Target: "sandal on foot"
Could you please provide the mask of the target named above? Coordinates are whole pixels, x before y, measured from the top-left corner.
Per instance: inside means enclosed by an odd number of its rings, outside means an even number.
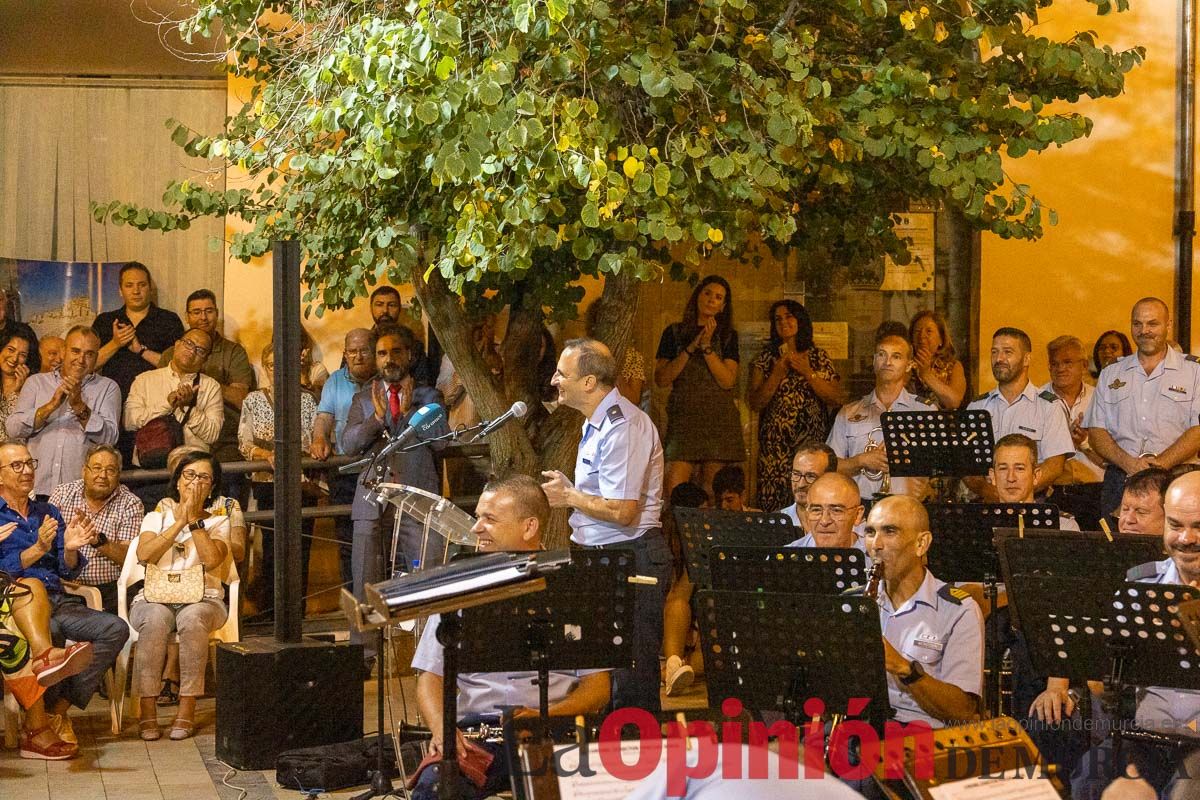
[[[34,740],[40,735],[51,730],[50,726],[44,726],[35,730],[24,731],[20,740],[20,758],[56,761],[67,760],[75,757],[78,753],[78,746],[59,739],[48,745],[38,745]]]
[[[179,701],[179,697],[178,690],[180,685],[179,682],[169,679],[164,679],[161,691],[157,698],[156,703],[159,706],[166,706],[177,705]]]
[[[38,683],[43,687],[50,687],[82,671],[90,664],[93,655],[92,644],[88,642],[79,642],[59,651],[58,658],[53,657],[54,648],[49,648],[30,662],[30,666],[36,675]]]
[[[180,718],[176,718],[172,724],[169,734],[169,738],[174,741],[179,741],[192,737],[194,730],[194,721]]]
[[[141,740],[149,742],[159,740],[162,736],[156,719],[154,720],[139,720],[139,728]]]

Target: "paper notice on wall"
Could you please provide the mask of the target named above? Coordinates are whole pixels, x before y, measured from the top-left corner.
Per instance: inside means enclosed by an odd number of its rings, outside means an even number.
[[[1034,778],[1012,778],[986,777],[962,780],[929,788],[929,793],[934,800],[1061,800],[1049,780]]]
[[[908,265],[895,264],[890,257],[885,257],[885,269],[880,291],[933,291],[935,282],[935,214],[931,211],[896,214],[895,232],[900,238],[909,240],[908,247],[912,258]]]
[[[832,360],[844,360],[849,358],[849,327],[847,322],[813,322],[813,337],[815,346],[827,351]]]

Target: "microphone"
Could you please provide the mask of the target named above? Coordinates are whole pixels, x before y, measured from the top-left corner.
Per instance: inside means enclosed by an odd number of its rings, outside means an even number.
[[[378,453],[339,468],[339,473],[350,472],[361,468],[365,465],[383,458],[389,455],[413,439],[429,431],[446,418],[446,411],[444,407],[435,403],[430,403],[419,408],[412,417],[409,425],[395,437],[390,439]]]
[[[487,436],[491,433],[507,424],[510,420],[515,419],[523,418],[527,412],[528,408],[526,404],[522,401],[516,401],[511,405],[510,409],[500,416],[493,420],[485,424],[484,428],[479,432],[475,438],[477,440]]]

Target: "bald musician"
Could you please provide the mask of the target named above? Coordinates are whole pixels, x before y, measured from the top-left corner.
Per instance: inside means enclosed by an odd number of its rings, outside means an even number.
[[[884,578],[877,595],[884,643],[890,703],[899,722],[924,721],[936,728],[976,718],[983,679],[983,620],[980,608],[967,592],[940,581],[925,568],[924,559],[932,540],[927,509],[917,500],[908,496],[889,496],[874,504],[866,523],[866,552],[884,568]]]

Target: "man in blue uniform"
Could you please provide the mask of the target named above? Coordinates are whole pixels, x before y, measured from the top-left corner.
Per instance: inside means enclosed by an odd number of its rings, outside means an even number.
[[[655,578],[656,585],[638,585],[635,598],[634,650],[635,662],[633,674],[618,674],[614,693],[617,707],[634,706],[653,711],[660,709],[658,660],[662,642],[663,606],[672,576],[670,552],[660,526],[663,478],[663,454],[658,432],[647,415],[615,389],[616,363],[606,345],[590,338],[567,341],[551,383],[559,390],[559,402],[584,414],[583,430],[575,467],[575,484],[559,471],[543,472],[543,486],[552,507],[571,507],[571,540],[576,546],[595,549],[632,548],[638,574]]]
[[[536,481],[529,476],[516,476],[487,484],[477,504],[477,522],[471,530],[479,536],[481,552],[541,550],[541,535],[549,516],[549,503]],[[510,710],[517,716],[537,715],[538,691],[535,672],[510,673],[463,673],[458,676],[458,727],[469,728],[483,723],[498,724],[503,711]],[[412,666],[421,671],[417,686],[418,706],[433,736],[431,746],[436,753],[442,749],[443,648],[436,638],[440,615],[431,615],[413,658]],[[549,688],[550,714],[560,716],[600,712],[609,701],[610,684],[607,670],[551,671]],[[484,742],[483,746],[494,756],[484,787],[477,787],[463,779],[461,797],[483,797],[508,788],[508,771],[502,745]],[[412,797],[418,800],[432,800],[439,773],[435,765],[422,773]]]
[[[1039,393],[1029,379],[1032,345],[1029,337],[1022,329],[1003,327],[994,332],[990,355],[992,372],[998,387],[968,404],[968,410],[983,409],[991,415],[994,442],[1012,433],[1024,434],[1037,444],[1039,474],[1034,491],[1040,491],[1056,481],[1064,470],[1067,459],[1074,454],[1074,445],[1062,406],[1053,391]],[[994,489],[981,476],[963,479],[970,489],[990,502],[997,499]]]
[[[924,721],[935,728],[976,718],[983,677],[983,622],[980,609],[967,592],[940,581],[925,568],[923,559],[932,541],[927,511],[919,501],[905,495],[884,498],[873,506],[866,522],[867,552],[882,565],[885,574],[877,596],[884,642],[890,704],[900,722]]]
[[[1125,477],[1152,466],[1170,469],[1183,462],[1195,460],[1200,443],[1200,367],[1195,356],[1184,356],[1169,347],[1170,317],[1166,304],[1158,298],[1149,297],[1138,301],[1132,309],[1131,331],[1137,350],[1105,368],[1098,379],[1092,403],[1084,419],[1092,447],[1107,462],[1102,493],[1101,512],[1105,517],[1118,508]]]

